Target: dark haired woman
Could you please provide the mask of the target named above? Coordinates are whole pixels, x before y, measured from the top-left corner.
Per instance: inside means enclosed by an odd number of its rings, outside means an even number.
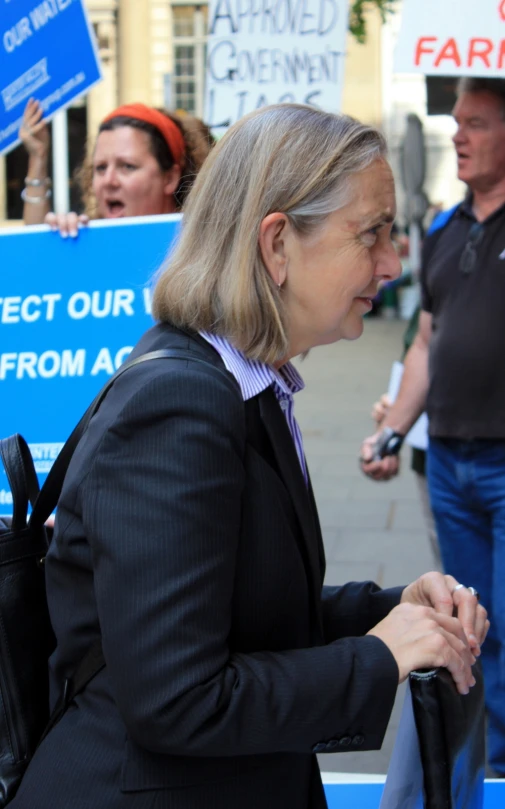
[[[93,151],[85,161],[78,175],[83,194],[85,213],[56,214],[50,211],[50,182],[47,169],[49,144],[49,134],[41,106],[37,101],[30,99],[25,110],[20,136],[29,154],[29,162],[25,188],[23,192],[25,225],[40,224],[45,222],[64,236],[77,236],[79,224],[86,224],[89,218],[111,218],[172,213],[179,211],[198,171],[211,147],[212,138],[202,123],[189,116],[179,116],[141,104],[123,105],[109,114],[101,124]]]

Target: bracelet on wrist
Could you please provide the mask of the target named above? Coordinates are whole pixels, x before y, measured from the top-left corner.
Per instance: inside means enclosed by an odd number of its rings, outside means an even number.
[[[50,189],[47,190],[43,196],[34,196],[27,194],[27,190],[25,187],[21,192],[21,198],[24,202],[28,203],[37,204],[46,202],[52,195],[52,193]]]
[[[40,178],[42,179],[36,178],[32,178],[27,176],[24,181],[26,186],[39,187],[45,186],[47,187],[51,186],[51,181],[50,177]]]
[[[391,456],[398,455],[402,446],[405,436],[389,427],[385,427],[379,435],[374,448],[374,452],[372,460],[381,460],[386,457]]]

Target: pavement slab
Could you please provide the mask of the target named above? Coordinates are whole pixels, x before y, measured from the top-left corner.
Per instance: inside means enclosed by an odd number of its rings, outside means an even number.
[[[362,439],[374,432],[370,412],[373,404],[387,388],[392,363],[400,357],[405,322],[370,318],[365,321],[364,334],[358,341],[342,342],[312,350],[305,359],[295,361],[306,383],[306,389],[296,395],[296,415],[304,436],[304,444],[321,523],[327,559],[326,583],[334,585],[353,580],[373,580],[384,587],[408,583],[436,565],[425,529],[415,478],[410,469],[409,449],[404,449],[401,473],[397,479],[386,483],[378,483],[366,479],[359,469],[358,458]],[[320,755],[320,767],[326,771],[353,773],[385,773],[389,763],[404,695],[404,687],[400,686],[384,743],[380,751]]]

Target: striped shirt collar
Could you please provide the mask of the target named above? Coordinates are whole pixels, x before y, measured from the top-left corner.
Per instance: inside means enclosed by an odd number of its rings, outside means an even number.
[[[244,402],[252,398],[272,385],[278,399],[284,395],[289,397],[304,388],[304,383],[300,375],[293,365],[289,362],[285,364],[278,370],[257,360],[248,359],[242,352],[232,346],[226,338],[205,332],[199,333],[219,354],[227,369],[236,379],[240,387]]]
[[[304,387],[303,380],[291,363],[286,363],[278,370],[261,362],[246,358],[243,353],[232,346],[225,338],[202,332],[201,336],[214,347],[221,357],[227,369],[236,379],[241,389],[243,400],[247,401],[268,388],[272,387],[273,392],[284,414],[296,451],[306,485],[308,485],[308,472],[305,459],[302,434],[294,415],[294,399],[293,395]]]

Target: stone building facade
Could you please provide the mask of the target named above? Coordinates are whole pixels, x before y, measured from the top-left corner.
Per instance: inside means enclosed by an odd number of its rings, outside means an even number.
[[[121,103],[138,101],[157,106],[168,104],[173,108],[183,108],[199,116],[203,116],[203,107],[207,2],[191,2],[187,0],[85,0],[97,39],[103,70],[103,80],[69,110],[69,133],[72,170],[82,157],[87,144],[92,142],[100,122],[109,111]],[[343,111],[376,125],[382,126],[384,104],[383,81],[383,34],[379,16],[374,10],[368,13],[368,37],[365,45],[359,45],[348,35]],[[0,224],[14,224],[21,216],[20,194],[26,169],[26,157],[23,148],[19,148],[0,160]]]

